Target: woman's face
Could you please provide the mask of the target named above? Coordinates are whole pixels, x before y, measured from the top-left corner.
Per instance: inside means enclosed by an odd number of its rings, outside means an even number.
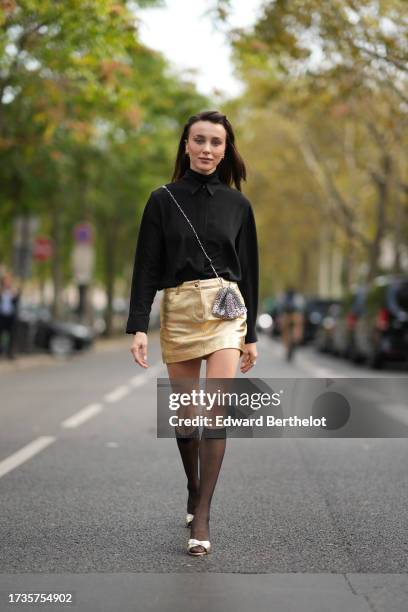
[[[209,174],[214,172],[224,155],[226,147],[226,140],[227,134],[223,124],[216,124],[209,121],[198,121],[191,125],[189,132],[188,140],[186,140],[186,151],[189,155],[190,161],[190,168],[203,174]]]

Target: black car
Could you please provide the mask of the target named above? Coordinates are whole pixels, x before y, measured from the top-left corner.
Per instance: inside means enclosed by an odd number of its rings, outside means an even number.
[[[334,353],[334,337],[335,329],[344,307],[342,303],[337,301],[330,305],[325,316],[322,318],[315,335],[314,344],[317,350],[324,353]]]
[[[22,304],[19,309],[16,333],[16,352],[29,353],[43,349],[55,355],[64,355],[90,347],[95,337],[95,332],[88,326],[71,321],[61,321],[53,319],[52,315],[47,307],[40,306],[29,304]]]
[[[303,343],[313,341],[321,323],[328,313],[330,307],[339,304],[339,300],[330,298],[308,297],[306,301],[304,309]]]
[[[367,289],[365,285],[357,287],[347,294],[342,302],[341,308],[337,314],[333,325],[332,336],[332,352],[342,357],[357,361],[360,356],[356,353],[355,340],[355,328],[358,321],[364,312],[366,303]]]
[[[355,354],[358,359],[365,360],[372,368],[380,368],[388,361],[401,362],[408,362],[408,276],[382,276],[377,278],[369,285],[366,302],[366,307],[356,323],[354,337]]]

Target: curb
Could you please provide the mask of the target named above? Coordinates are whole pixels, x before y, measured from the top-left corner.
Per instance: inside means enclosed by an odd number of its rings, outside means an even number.
[[[30,355],[17,355],[14,360],[8,360],[4,358],[0,361],[0,375],[4,373],[10,373],[40,366],[50,366],[63,365],[67,362],[67,358],[58,358],[46,353],[38,353]],[[131,335],[127,334],[110,338],[98,338],[88,352],[96,353],[114,351],[120,348],[125,348],[131,345]],[[149,333],[149,337],[153,337],[158,333],[157,330],[153,330]],[[86,351],[85,352],[79,351],[76,355],[84,355]],[[70,359],[76,356],[75,354],[68,359]]]

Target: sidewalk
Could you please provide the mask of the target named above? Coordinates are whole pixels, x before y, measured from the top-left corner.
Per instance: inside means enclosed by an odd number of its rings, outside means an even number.
[[[14,359],[10,360],[2,356],[0,359],[0,374],[14,372],[40,366],[51,366],[60,365],[71,359],[75,358],[76,353],[67,357],[57,357],[47,353],[35,353],[27,355],[25,354],[16,355]],[[101,337],[97,339],[89,350],[92,352],[113,351],[128,344],[130,349],[131,341],[131,337],[124,334],[110,338],[105,338]],[[83,354],[81,350],[77,354]]]
[[[202,573],[155,573],[51,574],[0,575],[2,593],[15,592],[51,592],[73,594],[70,609],[91,612],[110,612],[114,609],[119,609],[123,612],[142,610],[146,612],[167,612],[187,609],[191,612],[200,612],[204,610],[211,612],[247,612],[252,609],[261,612],[276,610],[280,612],[374,612],[406,612],[406,601],[403,590],[407,583],[406,576],[375,574],[249,574],[207,573],[204,566]]]

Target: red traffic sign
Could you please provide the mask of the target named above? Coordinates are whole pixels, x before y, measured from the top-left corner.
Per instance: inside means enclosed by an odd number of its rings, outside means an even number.
[[[50,259],[53,255],[53,242],[50,238],[39,236],[34,239],[33,250],[33,258],[37,261],[44,261]]]
[[[82,222],[75,225],[73,233],[75,242],[82,244],[89,244],[93,242],[94,232],[93,227],[90,223],[86,222]]]

